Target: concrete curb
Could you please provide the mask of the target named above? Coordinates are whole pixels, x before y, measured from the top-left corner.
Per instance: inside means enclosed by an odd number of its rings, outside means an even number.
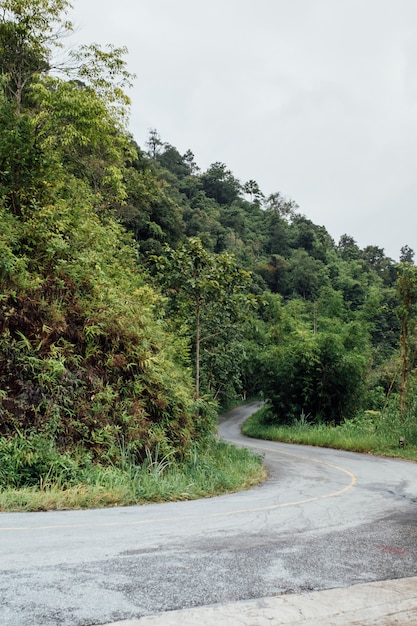
[[[356,585],[352,587],[315,592],[274,597],[173,611],[143,617],[136,620],[121,621],[104,626],[218,626],[301,626],[400,626],[417,625],[417,577]]]

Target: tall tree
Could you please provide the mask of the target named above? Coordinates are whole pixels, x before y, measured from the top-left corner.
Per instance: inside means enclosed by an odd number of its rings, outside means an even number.
[[[129,103],[125,88],[131,84],[132,75],[127,71],[123,55],[126,49],[109,46],[104,50],[95,44],[79,47],[70,51],[59,67],[68,80],[63,80],[51,75],[50,71],[57,68],[54,58],[54,50],[61,45],[62,35],[72,32],[73,26],[65,17],[72,4],[66,0],[3,0],[0,18],[0,67],[4,97],[14,109],[16,117],[8,116],[8,144],[15,142],[15,158],[9,150],[9,167],[2,170],[10,180],[9,193],[17,207],[17,187],[21,194],[26,186],[21,184],[23,172],[40,171],[40,165],[45,166],[45,154],[51,162],[52,155],[71,173],[86,180],[100,198],[97,203],[99,207],[106,205],[105,196],[111,195],[113,203],[125,201],[126,193],[124,186],[124,169],[128,159],[135,155],[126,127]],[[20,139],[29,134],[32,142]]]
[[[266,206],[269,211],[275,213],[280,216],[288,220],[292,219],[295,215],[298,208],[299,208],[295,201],[285,198],[280,192],[276,192],[269,195],[266,200]]]
[[[414,258],[415,254],[413,249],[411,249],[408,245],[404,245],[406,246],[401,247],[400,256],[400,262],[406,262],[413,263]]]
[[[354,238],[349,235],[345,234],[340,237],[339,242],[337,248],[340,253],[341,257],[345,260],[350,260],[359,258],[360,254],[360,250]]]
[[[251,202],[255,202],[260,203],[264,196],[258,184],[255,180],[251,179],[244,184],[242,188],[245,194],[249,195]]]
[[[160,278],[172,303],[172,307],[180,318],[187,324],[192,337],[195,372],[195,393],[197,400],[200,396],[200,371],[202,363],[202,346],[210,342],[213,347],[213,340],[225,355],[227,351],[228,336],[245,314],[251,301],[246,292],[250,279],[250,274],[238,268],[234,257],[228,253],[214,254],[206,251],[198,238],[191,238],[174,250],[167,245],[164,255],[154,258]]]
[[[241,190],[241,184],[233,175],[231,171],[227,168],[225,164],[220,162],[214,162],[201,177],[203,189],[209,197],[213,198],[220,204],[231,204],[238,196]]]
[[[188,169],[188,173],[191,175],[196,175],[200,170],[200,169],[195,160],[195,156],[193,152],[192,152],[189,148],[183,156],[183,160],[187,165]]]
[[[60,39],[65,31],[69,33],[72,29],[72,24],[63,20],[65,14],[71,6],[69,0],[3,0],[1,9],[0,26],[0,53],[1,73],[5,77],[6,91],[15,104],[16,110],[20,112],[24,94],[34,75],[48,72],[52,67],[52,53],[54,48],[62,46]]]
[[[417,268],[410,263],[400,263],[398,271],[398,278],[397,287],[400,303],[398,312],[400,323],[401,374],[400,387],[400,410],[403,411],[405,407],[408,379],[414,367],[416,356],[417,346],[416,335],[417,313]]]
[[[150,129],[148,139],[146,143],[148,149],[148,153],[152,158],[156,158],[164,144],[159,134],[156,129]]]

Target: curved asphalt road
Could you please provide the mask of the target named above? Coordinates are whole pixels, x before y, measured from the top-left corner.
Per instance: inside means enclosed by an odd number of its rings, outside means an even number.
[[[356,584],[417,576],[417,464],[338,451],[251,440],[241,437],[239,423],[258,407],[255,403],[231,411],[220,425],[220,435],[239,444],[255,448],[263,453],[271,477],[265,484],[250,491],[205,500],[102,510],[38,513],[0,514],[0,626],[89,626],[130,619],[171,610],[308,591],[346,587]]]

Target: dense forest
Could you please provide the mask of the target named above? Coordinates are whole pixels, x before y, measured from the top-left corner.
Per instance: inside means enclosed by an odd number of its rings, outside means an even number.
[[[255,180],[241,183],[223,163],[215,162],[204,172],[200,171],[190,150],[182,155],[171,145],[162,141],[156,130],[151,130],[142,163],[142,173],[149,172],[160,182],[160,197],[149,206],[148,221],[143,225],[143,207],[123,207],[121,219],[127,229],[132,231],[140,247],[140,255],[152,276],[156,276],[168,299],[168,315],[178,337],[185,321],[188,334],[192,330],[192,354],[196,352],[195,304],[190,308],[189,298],[196,297],[195,287],[190,290],[186,267],[194,266],[191,278],[205,278],[198,250],[204,250],[213,272],[216,263],[226,255],[241,272],[239,317],[224,319],[226,308],[209,295],[210,309],[202,320],[202,343],[199,355],[202,389],[223,401],[243,393],[262,394],[271,404],[271,421],[288,423],[304,414],[314,420],[336,424],[364,409],[380,410],[389,402],[405,402],[406,380],[413,369],[412,322],[415,302],[413,252],[406,244],[401,250],[401,263],[394,263],[377,245],[360,249],[352,237],[344,234],[336,244],[323,226],[318,226],[301,213],[296,203],[280,192],[265,197]],[[225,286],[218,284],[229,304],[237,294],[225,292]],[[176,224],[166,221],[166,205],[171,205],[170,217],[175,216]],[[187,310],[177,304],[184,297],[189,300]]]
[[[404,411],[413,397],[417,279],[412,250],[405,244],[397,264],[376,245],[360,249],[353,238],[345,233],[336,243],[323,226],[316,226],[282,190],[265,195],[254,180],[240,181],[223,162],[215,162],[202,172],[190,148],[184,155],[151,128],[146,146],[138,146],[128,130],[129,100],[124,92],[132,79],[126,69],[123,49],[86,46],[58,55],[63,35],[73,29],[65,16],[71,4],[65,0],[2,0],[0,20],[0,299],[0,436],[7,439],[41,433],[63,452],[85,449],[100,462],[117,462],[122,447],[139,459],[156,447],[181,457],[194,441],[212,436],[217,410],[240,398],[259,395],[270,402],[269,421],[286,424],[307,415],[310,420],[337,425],[363,411],[381,411],[388,403]]]

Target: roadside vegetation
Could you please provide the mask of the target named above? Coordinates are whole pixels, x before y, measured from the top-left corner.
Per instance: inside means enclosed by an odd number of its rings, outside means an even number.
[[[364,411],[353,418],[345,420],[338,425],[334,425],[310,421],[308,416],[302,415],[291,423],[278,425],[271,422],[270,408],[266,406],[246,420],[242,428],[243,433],[249,437],[281,442],[325,447],[406,459],[417,461],[417,430],[416,407],[401,417],[396,409],[387,408],[382,411]]]
[[[117,465],[92,463],[91,458],[87,456],[62,455],[52,448],[50,441],[34,436],[28,439],[0,440],[0,511],[38,511],[104,507],[187,500],[214,496],[249,488],[263,480],[266,475],[260,457],[244,449],[240,449],[221,441],[213,441],[203,449],[192,447],[182,462],[177,462],[168,456],[160,456],[158,448],[152,455],[149,451],[143,463],[139,466],[126,453]]]
[[[272,438],[391,454],[411,454],[417,441],[414,425],[417,372],[417,272],[412,248],[404,244],[395,263],[375,244],[361,249],[348,233],[335,242],[324,227],[315,224],[299,210],[297,203],[278,191],[264,195],[255,180],[239,181],[223,162],[215,162],[202,172],[189,148],[184,154],[151,129],[145,146],[138,146],[128,129],[129,99],[125,93],[135,78],[127,70],[124,48],[91,45],[65,51],[74,26],[66,18],[72,4],[67,0],[0,0],[0,510],[20,510],[101,506],[201,497],[244,488],[263,478],[261,459],[216,442],[216,418],[221,411],[250,396],[269,398],[269,409],[247,423]],[[405,449],[397,450],[398,437],[404,436]]]

